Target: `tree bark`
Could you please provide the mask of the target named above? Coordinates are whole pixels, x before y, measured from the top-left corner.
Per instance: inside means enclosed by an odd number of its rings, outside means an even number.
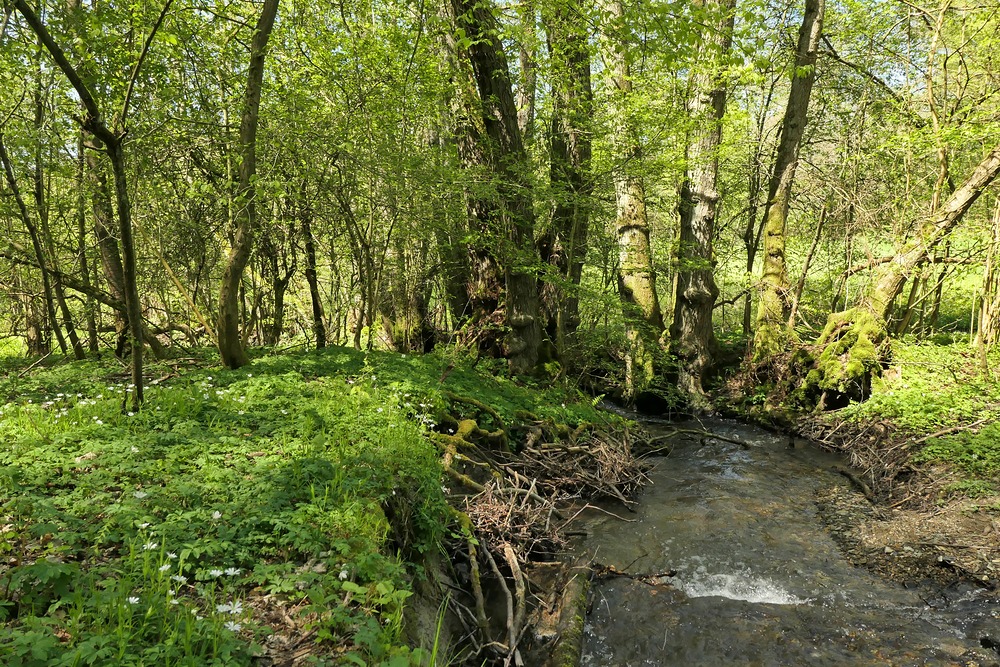
[[[507,60],[503,50],[492,5],[472,0],[450,0],[451,19],[465,32],[470,42],[466,49],[478,93],[483,132],[478,138],[484,167],[496,178],[495,194],[479,202],[485,206],[478,217],[478,223],[486,230],[499,229],[500,252],[494,254],[500,261],[503,273],[505,292],[503,296],[504,320],[508,330],[504,343],[510,371],[515,375],[530,372],[537,363],[541,338],[537,284],[532,267],[538,255],[534,248],[534,213],[529,174],[530,167],[520,131]]]
[[[255,177],[256,173],[256,140],[267,46],[278,10],[279,0],[265,0],[252,37],[246,89],[244,94],[239,139],[240,164],[237,197],[243,208],[236,230],[232,248],[225,267],[219,295],[218,346],[223,363],[229,368],[235,369],[247,364],[249,360],[241,339],[240,328],[239,288],[251,253],[257,222]]]
[[[703,385],[707,373],[712,365],[716,343],[712,318],[715,301],[719,292],[714,279],[713,243],[718,202],[718,153],[722,138],[722,125],[726,104],[725,59],[730,49],[735,16],[735,0],[708,0],[702,5],[708,14],[709,32],[702,37],[697,65],[691,79],[692,92],[689,107],[691,129],[688,139],[686,172],[680,195],[680,231],[677,255],[678,264],[674,303],[674,315],[670,331],[673,349],[678,359],[678,388],[697,409],[708,409],[708,404]]]
[[[910,277],[923,266],[937,245],[951,233],[975,201],[1000,173],[1000,144],[989,152],[960,187],[935,211],[924,218],[916,227],[918,231],[897,253],[893,260],[882,265],[856,308],[830,315],[825,328],[817,342],[819,351],[800,388],[799,402],[828,408],[843,405],[850,400],[863,400],[869,395],[872,376],[878,374],[888,349],[887,326],[893,303]]]
[[[799,156],[799,151],[806,124],[809,101],[814,82],[818,48],[824,16],[825,0],[807,0],[799,33],[790,92],[781,130],[781,135],[769,186],[768,204],[765,212],[763,268],[761,278],[761,290],[753,349],[753,359],[757,362],[764,361],[785,350],[795,336],[787,324],[790,307],[790,287],[787,274],[786,257],[786,229],[792,189]]]
[[[655,375],[654,358],[664,326],[656,285],[656,274],[653,267],[646,207],[644,182],[640,169],[642,154],[638,131],[633,122],[631,109],[633,90],[624,3],[619,0],[610,0],[608,9],[611,19],[606,38],[607,50],[605,58],[612,73],[613,88],[609,102],[612,121],[612,147],[616,167],[613,175],[616,195],[615,235],[618,241],[619,257],[618,289],[624,318],[627,343],[625,396],[630,402],[651,383]]]
[[[14,6],[22,15],[42,44],[73,87],[86,111],[86,115],[80,122],[82,127],[104,143],[114,177],[118,224],[123,263],[124,293],[131,342],[132,410],[137,411],[143,402],[143,327],[136,279],[137,275],[132,234],[131,203],[128,195],[126,162],[122,146],[124,132],[113,132],[105,122],[91,91],[33,11],[24,0],[14,0]],[[122,110],[122,122],[128,109],[127,97]]]

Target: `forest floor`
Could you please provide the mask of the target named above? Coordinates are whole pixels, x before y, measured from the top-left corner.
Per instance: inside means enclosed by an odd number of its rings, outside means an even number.
[[[924,580],[953,585],[961,582],[993,592],[1000,586],[1000,385],[991,373],[985,372],[967,342],[942,341],[917,343],[894,341],[892,364],[875,384],[870,400],[840,410],[797,417],[794,428],[797,434],[845,455],[851,465],[842,471],[866,497],[835,490],[817,500],[826,519],[849,559],[904,584]],[[991,367],[996,369],[1000,359],[991,358]]]
[[[332,347],[320,352],[255,353],[251,364],[236,371],[220,367],[214,350],[187,350],[180,356],[147,364],[146,402],[138,415],[122,411],[130,389],[127,369],[114,360],[0,358],[0,595],[0,663],[9,667],[63,665],[408,665],[447,664],[457,656],[438,654],[458,636],[483,665],[537,648],[563,630],[552,613],[566,584],[554,563],[563,543],[560,528],[569,523],[566,499],[583,506],[589,498],[625,498],[642,480],[641,468],[631,455],[632,425],[573,388],[510,381],[496,360],[471,360],[451,350],[424,356]]]

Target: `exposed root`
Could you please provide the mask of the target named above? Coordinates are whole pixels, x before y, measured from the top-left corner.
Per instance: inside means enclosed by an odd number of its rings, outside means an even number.
[[[533,417],[529,422],[507,426],[487,405],[451,395],[452,404],[472,405],[478,418],[489,418],[494,431],[484,431],[472,417],[440,421],[441,427],[453,433],[436,433],[432,438],[441,451],[444,468],[453,485],[452,493],[461,504],[455,514],[463,536],[451,555],[466,595],[455,603],[466,610],[472,657],[469,664],[520,665],[532,662],[531,651],[551,644],[552,637],[536,638],[531,631],[539,600],[532,596],[532,567],[540,563],[555,564],[566,543],[562,531],[569,522],[559,508],[582,499],[616,498],[629,507],[629,497],[645,482],[644,467],[632,454],[632,435],[627,427],[586,424],[571,426]],[[490,590],[507,609],[504,625],[489,622]],[[500,445],[500,433],[519,435],[518,454]]]

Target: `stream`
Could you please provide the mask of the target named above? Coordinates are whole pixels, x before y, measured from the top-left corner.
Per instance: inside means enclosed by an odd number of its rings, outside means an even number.
[[[673,445],[668,455],[657,458],[634,514],[613,508],[626,521],[595,511],[576,524],[588,533],[581,547],[595,562],[638,576],[676,571],[675,575],[642,580],[618,576],[595,580],[584,630],[583,667],[768,665],[995,665],[998,656],[982,633],[997,624],[998,608],[978,587],[902,586],[850,565],[823,524],[816,505],[816,492],[831,485],[849,486],[849,480],[830,469],[842,460],[811,446],[789,447],[789,438],[730,421],[713,419],[690,424],[645,424],[655,437],[679,428],[706,430],[726,440],[700,435],[678,435],[664,442]]]

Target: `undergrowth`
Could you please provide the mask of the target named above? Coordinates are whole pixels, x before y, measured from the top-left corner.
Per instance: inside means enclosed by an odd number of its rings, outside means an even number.
[[[893,361],[874,387],[873,395],[865,402],[846,407],[841,415],[856,421],[887,420],[902,432],[918,439],[943,431],[950,432],[928,440],[912,451],[911,462],[916,465],[941,464],[958,479],[945,488],[948,494],[976,497],[997,491],[996,483],[1000,476],[1000,424],[993,423],[1000,417],[1000,384],[995,379],[1000,367],[1000,356],[993,355],[989,358],[991,373],[984,374],[976,355],[967,342],[948,342],[944,344],[893,341]]]
[[[0,629],[0,665],[245,665],[261,654],[273,656],[297,636],[312,642],[313,664],[405,665],[426,663],[432,649],[405,646],[401,617],[423,554],[440,549],[449,518],[438,456],[427,436],[445,410],[446,390],[490,403],[505,420],[524,410],[568,424],[594,418],[594,408],[565,390],[541,388],[529,391],[496,373],[480,372],[446,354],[421,357],[333,348],[324,352],[262,356],[238,372],[217,368],[211,351],[150,366],[145,408],[139,414],[122,414],[123,397],[131,390],[124,370],[107,362],[49,360],[32,368],[22,359],[0,359]]]

